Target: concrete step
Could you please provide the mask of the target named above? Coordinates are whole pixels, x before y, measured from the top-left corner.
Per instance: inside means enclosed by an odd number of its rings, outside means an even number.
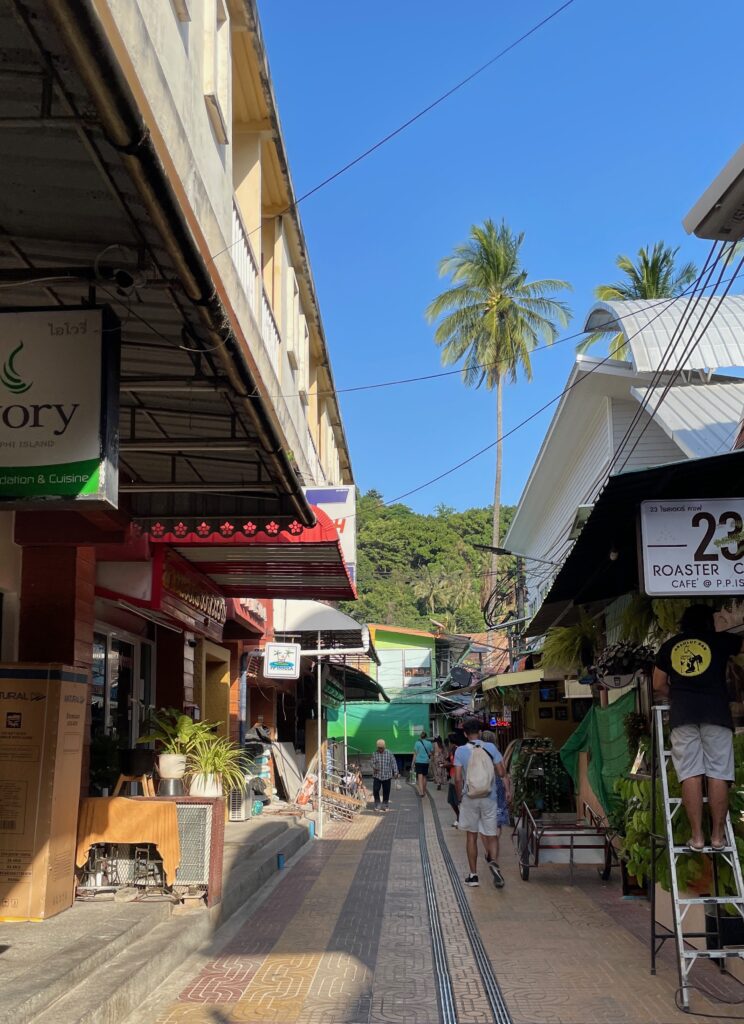
[[[9,944],[0,969],[2,999],[0,1003],[0,1024],[26,1024],[85,979],[105,967],[112,959],[144,938],[159,924],[170,916],[172,907],[168,904],[118,905],[113,915],[114,904],[106,902],[99,904],[77,904],[70,910],[45,922],[3,926],[2,939]],[[29,970],[37,961],[39,970]]]
[[[137,1020],[137,1007],[189,956],[212,943],[218,928],[251,899],[277,870],[277,853],[284,853],[287,860],[309,840],[308,828],[289,819],[261,830],[259,848],[248,855],[238,843],[227,842],[225,852],[234,853],[224,876],[222,904],[209,910],[173,914],[105,962],[97,965],[93,971],[73,988],[66,986],[66,993],[36,1016],[30,1018],[32,1024],[121,1024],[131,1017],[132,1024]],[[227,851],[233,845],[236,851]]]

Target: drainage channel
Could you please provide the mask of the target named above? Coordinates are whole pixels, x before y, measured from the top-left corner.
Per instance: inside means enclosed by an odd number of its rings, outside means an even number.
[[[430,807],[442,855],[452,886],[465,928],[493,1015],[495,1024],[513,1024],[512,1020],[483,944],[469,905],[459,874],[448,849],[434,801],[429,794]]]
[[[432,947],[437,994],[442,1024],[457,1024],[457,1019],[451,982],[447,960],[433,878],[426,840],[423,805],[419,809],[420,822],[419,841],[423,877],[432,941]]]

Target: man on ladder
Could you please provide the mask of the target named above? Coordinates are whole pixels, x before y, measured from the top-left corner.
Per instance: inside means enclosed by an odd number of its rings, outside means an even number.
[[[653,682],[655,696],[662,702],[668,699],[670,704],[671,746],[672,760],[682,788],[682,800],[691,828],[689,850],[700,853],[705,845],[703,829],[703,776],[707,777],[707,793],[711,819],[711,847],[720,851],[725,845],[724,827],[728,810],[728,788],[735,778],[733,748],[733,726],[726,680],[726,668],[729,658],[742,652],[744,642],[740,636],[716,632],[712,609],[703,605],[692,605],[682,614],[679,633],[664,643],[658,652]]]
[[[682,617],[679,633],[663,644],[657,656],[653,682],[655,695],[663,701],[653,707],[655,758],[651,785],[652,819],[655,823],[657,771],[661,782],[665,835],[663,839],[651,830],[652,875],[651,884],[652,918],[651,971],[655,974],[657,953],[666,938],[675,938],[680,985],[681,1010],[690,1011],[690,972],[700,959],[716,959],[721,965],[727,957],[744,958],[744,949],[734,947],[699,948],[693,941],[706,936],[707,932],[685,930],[685,922],[691,907],[702,904],[715,912],[719,931],[721,907],[731,902],[744,917],[744,882],[728,807],[728,789],[735,776],[733,752],[733,725],[726,682],[726,669],[729,658],[742,652],[742,638],[715,631],[712,609],[700,605],[687,608]],[[710,853],[713,858],[713,895],[689,895],[678,887],[677,867],[679,858],[695,853]],[[673,928],[657,932],[655,888],[657,840],[666,844],[670,862]],[[691,833],[683,845],[675,844],[674,820],[682,804],[687,814]],[[735,894],[723,894],[718,887],[718,858],[731,868]],[[703,775],[707,781],[707,797],[711,818],[711,842],[706,844],[703,829]],[[682,787],[682,798],[671,797],[666,766],[672,760]],[[670,702],[671,743],[669,749],[664,738],[665,698]]]

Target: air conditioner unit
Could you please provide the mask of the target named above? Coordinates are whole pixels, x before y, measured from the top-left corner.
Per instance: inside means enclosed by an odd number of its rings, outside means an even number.
[[[255,798],[253,786],[254,781],[253,776],[247,775],[244,779],[244,785],[238,789],[234,789],[230,791],[228,801],[228,817],[230,821],[244,821],[252,818],[252,805]]]

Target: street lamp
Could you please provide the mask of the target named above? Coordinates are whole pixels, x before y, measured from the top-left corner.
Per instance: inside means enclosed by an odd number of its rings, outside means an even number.
[[[558,567],[559,563],[552,561],[511,551],[502,547],[480,544],[473,544],[474,548],[502,555],[510,555],[518,558]]]

